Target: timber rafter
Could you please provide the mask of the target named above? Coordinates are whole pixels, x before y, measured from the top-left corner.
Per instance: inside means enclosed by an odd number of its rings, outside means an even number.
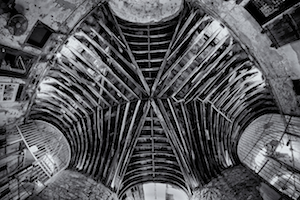
[[[202,8],[185,1],[185,6],[178,15],[169,20],[150,24],[136,24],[119,18],[112,13],[106,2],[100,5],[80,22],[57,51],[57,55],[40,82],[28,117],[34,119],[41,119],[52,123],[63,131],[71,147],[72,157],[69,167],[82,171],[109,187],[121,196],[129,189],[139,184],[150,182],[168,183],[179,187],[189,193],[194,189],[205,184],[222,171],[238,162],[236,151],[237,140],[241,132],[250,121],[265,113],[278,111],[274,98],[256,62],[247,53],[226,26],[206,13]]]

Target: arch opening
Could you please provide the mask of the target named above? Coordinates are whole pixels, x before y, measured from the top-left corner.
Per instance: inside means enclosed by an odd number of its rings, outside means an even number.
[[[177,186],[168,183],[152,182],[146,182],[148,183],[143,183],[137,186],[135,186],[131,188],[125,192],[121,199],[124,200],[131,200],[132,198],[137,199],[142,198],[140,199],[149,200],[188,200],[189,198],[186,192]]]
[[[275,187],[279,191],[287,195],[293,199],[299,198],[300,194],[299,190],[300,178],[300,117],[283,116],[276,114],[267,114],[257,118],[246,128],[239,141],[238,146],[238,156],[242,163],[246,165],[271,185]]]

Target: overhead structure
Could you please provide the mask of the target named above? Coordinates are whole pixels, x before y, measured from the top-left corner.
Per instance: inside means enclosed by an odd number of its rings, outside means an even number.
[[[162,21],[143,23],[131,22],[120,18],[112,12],[110,5],[104,3],[98,6],[80,22],[56,53],[54,62],[50,63],[43,79],[39,85],[38,91],[30,109],[29,118],[44,120],[56,125],[66,136],[72,152],[70,167],[90,175],[113,189],[120,197],[127,190],[136,185],[148,182],[157,182],[175,185],[190,193],[193,189],[206,183],[226,168],[238,162],[236,148],[238,139],[242,131],[250,121],[263,114],[278,111],[274,98],[256,61],[248,52],[227,27],[194,3],[184,2],[177,14]]]

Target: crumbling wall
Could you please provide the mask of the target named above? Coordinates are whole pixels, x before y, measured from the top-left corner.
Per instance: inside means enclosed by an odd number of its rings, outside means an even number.
[[[97,182],[91,178],[88,177],[78,172],[69,170],[66,170],[61,172],[50,181],[47,185],[43,191],[33,197],[29,198],[32,200],[52,200],[56,199],[65,200],[70,199],[91,200],[118,200],[117,196],[112,191],[102,184]]]
[[[263,199],[260,194],[259,189],[261,182],[258,176],[254,174],[248,169],[240,165],[228,169],[224,171],[216,178],[212,180],[206,185],[204,187],[194,191],[193,194],[192,200],[211,200],[209,199],[218,200],[261,200]]]

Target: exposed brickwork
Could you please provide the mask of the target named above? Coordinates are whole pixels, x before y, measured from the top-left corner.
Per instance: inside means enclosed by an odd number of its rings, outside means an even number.
[[[65,170],[53,179],[41,193],[36,196],[31,198],[31,200],[69,200],[73,199],[88,200],[116,200],[118,199],[116,195],[101,183],[98,183],[92,179],[87,177],[84,175],[74,171],[69,170]]]

